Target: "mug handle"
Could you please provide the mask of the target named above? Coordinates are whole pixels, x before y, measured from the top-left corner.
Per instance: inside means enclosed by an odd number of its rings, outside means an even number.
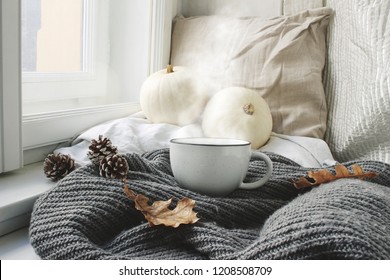
[[[248,183],[243,183],[238,187],[241,189],[254,189],[259,187],[263,185],[268,181],[272,174],[273,166],[271,159],[266,155],[262,153],[258,152],[252,152],[251,158],[254,159],[258,159],[262,160],[266,163],[267,171],[263,178],[260,179],[254,182]]]

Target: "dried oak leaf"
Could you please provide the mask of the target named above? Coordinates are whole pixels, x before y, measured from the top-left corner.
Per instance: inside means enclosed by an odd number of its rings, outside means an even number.
[[[150,226],[163,225],[176,228],[182,224],[192,224],[198,221],[197,213],[193,211],[195,205],[195,201],[188,198],[184,198],[178,201],[177,205],[173,210],[169,209],[170,204],[171,206],[172,199],[165,201],[157,201],[150,205],[149,202],[149,198],[146,197],[140,194],[136,194],[125,185],[124,190],[125,194],[135,203],[135,208],[141,212],[149,223]]]
[[[335,165],[335,174],[326,169],[323,169],[315,171],[309,171],[306,177],[302,177],[294,181],[294,186],[298,189],[309,187],[317,186],[321,184],[333,181],[338,179],[345,178],[358,178],[363,180],[377,176],[378,174],[374,172],[364,172],[360,165],[355,164],[351,166],[352,172],[349,171],[348,168],[341,164]]]

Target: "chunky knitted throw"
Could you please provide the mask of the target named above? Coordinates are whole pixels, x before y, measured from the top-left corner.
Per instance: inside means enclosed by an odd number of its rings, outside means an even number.
[[[269,153],[274,165],[274,174],[266,185],[256,190],[238,190],[226,197],[219,198],[206,196],[180,188],[172,175],[169,160],[169,150],[163,149],[141,155],[131,154],[126,155],[129,164],[128,185],[134,192],[142,194],[153,200],[179,199],[185,196],[196,200],[196,208],[200,221],[192,225],[181,225],[178,229],[161,226],[150,227],[141,214],[135,209],[132,201],[125,196],[122,181],[99,177],[97,167],[90,165],[78,169],[59,182],[54,188],[43,195],[36,201],[32,215],[30,230],[31,243],[39,256],[45,259],[321,259],[390,259],[390,166],[380,162],[366,161],[358,162],[365,171],[374,171],[381,174],[370,182],[354,179],[342,179],[303,191],[296,190],[290,181],[306,174],[308,170],[285,158]],[[263,161],[251,161],[246,181],[254,180],[266,172]],[[356,162],[347,162],[347,167]]]

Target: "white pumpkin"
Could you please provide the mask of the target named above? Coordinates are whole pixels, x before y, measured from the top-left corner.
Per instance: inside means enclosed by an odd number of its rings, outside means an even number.
[[[168,123],[176,125],[185,125],[193,123],[199,118],[207,102],[207,95],[201,82],[191,71],[184,67],[173,67],[169,64],[167,69],[161,70],[153,74],[146,79],[143,84],[140,91],[140,104],[142,110],[150,121],[154,123]]]
[[[206,137],[212,137],[235,138],[250,141],[252,149],[257,149],[264,145],[270,137],[272,130],[272,118],[270,108],[264,99],[255,91],[241,87],[230,87],[217,92],[209,101],[204,111],[202,123],[202,128]]]

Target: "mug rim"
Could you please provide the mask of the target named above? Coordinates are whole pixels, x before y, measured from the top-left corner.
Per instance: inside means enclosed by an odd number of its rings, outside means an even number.
[[[247,146],[251,144],[250,142],[245,140],[232,138],[209,137],[208,137],[185,137],[181,138],[174,138],[170,140],[171,143],[184,145],[205,146],[223,147],[232,146]]]

